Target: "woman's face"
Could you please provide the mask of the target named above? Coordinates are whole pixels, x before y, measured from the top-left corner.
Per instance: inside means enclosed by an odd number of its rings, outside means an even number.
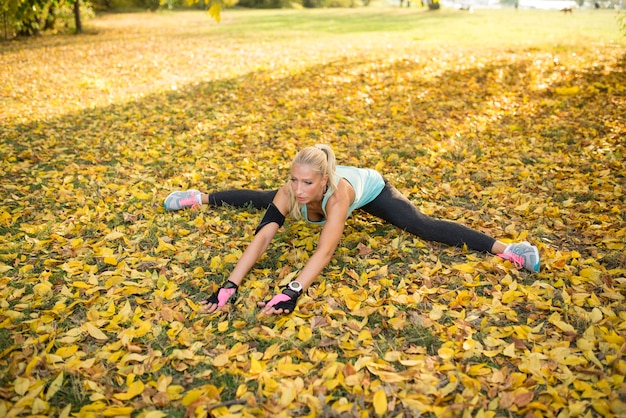
[[[319,173],[313,170],[311,166],[304,164],[297,164],[292,167],[291,174],[290,184],[297,201],[300,204],[307,204],[314,201],[321,201],[325,192],[327,183],[327,176],[323,176]]]

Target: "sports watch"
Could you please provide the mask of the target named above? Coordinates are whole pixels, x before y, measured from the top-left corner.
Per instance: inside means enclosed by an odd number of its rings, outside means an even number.
[[[289,283],[287,287],[292,291],[297,293],[299,295],[302,293],[303,289],[301,284],[297,281],[293,281]]]

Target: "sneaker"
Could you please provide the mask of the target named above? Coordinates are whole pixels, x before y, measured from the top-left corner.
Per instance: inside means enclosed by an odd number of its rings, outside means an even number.
[[[517,269],[525,268],[532,272],[538,272],[540,267],[540,259],[538,249],[534,246],[525,241],[520,243],[510,244],[506,248],[504,253],[498,255],[500,258],[511,261]]]
[[[187,208],[200,208],[202,203],[201,198],[201,193],[197,190],[191,190],[185,191],[178,191],[170,193],[166,198],[164,202],[164,208],[168,211],[175,211]]]

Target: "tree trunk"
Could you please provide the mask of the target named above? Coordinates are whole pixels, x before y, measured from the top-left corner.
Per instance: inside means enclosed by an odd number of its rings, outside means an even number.
[[[75,0],[73,7],[74,16],[75,22],[76,33],[78,34],[82,33],[82,24],[80,14],[80,0]]]

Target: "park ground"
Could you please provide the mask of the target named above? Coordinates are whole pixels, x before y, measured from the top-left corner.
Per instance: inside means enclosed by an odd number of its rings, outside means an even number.
[[[84,36],[54,34],[0,43],[0,195],[0,416],[123,416],[144,417],[257,416],[398,417],[434,416],[617,417],[626,415],[626,227],[625,184],[626,39],[619,33],[615,10],[578,10],[566,15],[555,10],[443,10],[433,13],[416,8],[326,10],[224,11],[218,24],[205,12],[109,14],[88,21]],[[277,188],[289,175],[289,162],[299,148],[317,143],[330,143],[342,164],[375,167],[427,214],[463,223],[507,241],[529,240],[541,249],[542,269],[533,275],[493,256],[423,241],[358,212],[349,221],[334,258],[291,316],[261,317],[255,305],[295,277],[313,250],[320,229],[297,222],[284,225],[267,254],[250,274],[229,313],[206,315],[199,306],[223,282],[253,234],[262,212],[253,209],[211,208],[167,214],[161,205],[168,192],[192,187],[207,191],[232,187]]]

